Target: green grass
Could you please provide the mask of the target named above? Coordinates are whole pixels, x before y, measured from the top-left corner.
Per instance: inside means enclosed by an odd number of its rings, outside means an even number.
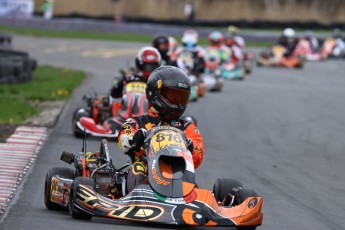
[[[76,31],[62,31],[48,30],[33,28],[20,28],[5,26],[0,25],[0,31],[5,32],[9,32],[22,35],[26,35],[40,37],[62,38],[85,39],[107,40],[116,41],[142,42],[152,42],[152,36],[150,35],[135,34],[125,33],[100,32]]]
[[[103,32],[98,32],[76,31],[62,31],[48,30],[33,28],[19,28],[0,25],[0,31],[4,32],[8,32],[22,35],[26,35],[40,37],[61,38],[84,39],[104,40],[111,41],[141,42],[150,43],[152,42],[152,35],[137,34],[127,33]],[[267,47],[271,43],[265,42],[261,42],[247,41],[247,47]],[[200,45],[208,45],[208,40],[205,38],[200,38]]]
[[[68,98],[76,87],[80,85],[85,76],[85,73],[64,68],[57,68],[49,66],[39,66],[34,73],[33,79],[31,82],[9,85],[0,85],[0,124],[21,124],[29,117],[39,112],[36,105],[43,101],[49,101],[64,100]]]

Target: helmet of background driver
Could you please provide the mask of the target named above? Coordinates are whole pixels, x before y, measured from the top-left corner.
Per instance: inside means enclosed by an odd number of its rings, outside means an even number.
[[[210,46],[220,48],[222,44],[224,39],[224,35],[221,32],[215,31],[211,33],[210,33],[208,37],[210,45]]]
[[[194,51],[198,44],[198,35],[197,31],[193,30],[186,30],[183,34],[181,41],[184,48],[189,50]]]
[[[190,78],[181,70],[179,68],[171,66],[162,66],[153,71],[149,78],[147,82],[146,92],[146,96],[149,103],[154,109],[158,111],[160,117],[167,120],[172,120],[180,118],[184,112],[188,105],[191,88]]]
[[[140,49],[135,60],[136,67],[141,71],[145,79],[146,80],[147,80],[151,73],[157,68],[161,65],[161,61],[162,59],[160,54],[156,48],[150,47],[142,47],[144,48]]]
[[[161,56],[166,56],[169,50],[169,37],[163,34],[159,34],[155,36],[152,42],[152,46],[158,50],[160,52]]]
[[[295,30],[291,28],[286,28],[285,30],[284,28],[283,35],[284,36],[287,38],[294,38],[296,35]]]

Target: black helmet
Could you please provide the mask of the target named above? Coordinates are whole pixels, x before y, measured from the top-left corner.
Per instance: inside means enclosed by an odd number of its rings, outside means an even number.
[[[167,35],[161,34],[159,34],[155,36],[152,42],[152,46],[158,50],[162,56],[166,56],[169,50],[169,37]]]
[[[176,67],[170,66],[162,66],[153,71],[149,78],[147,82],[146,92],[146,96],[149,103],[152,106],[158,111],[160,116],[165,119],[169,120],[178,119],[184,112],[187,106],[189,101],[189,97],[191,89],[190,79],[183,71]]]

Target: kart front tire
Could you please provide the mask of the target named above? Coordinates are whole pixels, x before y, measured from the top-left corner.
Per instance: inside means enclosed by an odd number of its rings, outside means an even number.
[[[95,183],[94,179],[90,178],[81,177],[77,177],[73,182],[72,186],[71,187],[69,205],[69,212],[72,217],[76,219],[80,219],[89,220],[93,217],[88,213],[87,213],[79,208],[75,205],[75,201],[77,194],[77,188],[79,184],[87,185],[93,187],[91,188],[95,189]]]
[[[79,108],[74,111],[72,119],[72,130],[73,134],[77,137],[82,138],[84,137],[84,131],[80,129],[77,125],[77,121],[79,121],[81,117],[90,117],[90,114],[88,110],[81,108]]]
[[[246,188],[242,188],[244,189],[240,189],[235,195],[235,201],[237,204],[241,204],[243,202],[249,197],[257,197],[259,196],[257,192],[255,190]],[[258,227],[256,226],[239,226],[238,225],[237,230],[254,230]]]
[[[256,226],[247,226],[243,227],[237,227],[237,230],[254,230],[258,227]]]
[[[66,208],[55,203],[51,201],[51,184],[53,176],[59,175],[60,176],[69,179],[74,179],[74,170],[73,170],[69,168],[59,167],[56,167],[49,169],[46,175],[45,183],[44,200],[45,206],[46,206],[48,210],[66,210]]]
[[[218,178],[215,183],[213,187],[213,191],[215,198],[217,201],[218,202],[222,202],[226,196],[230,193],[231,193],[234,188],[243,188],[243,186],[241,182],[236,179],[230,178]]]
[[[242,188],[244,189],[241,189],[236,193],[235,198],[237,202],[235,203],[240,204],[243,202],[249,197],[257,197],[259,196],[257,192],[255,190],[246,188]]]

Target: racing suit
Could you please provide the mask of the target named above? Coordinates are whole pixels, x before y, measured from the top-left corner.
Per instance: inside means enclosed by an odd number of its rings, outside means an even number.
[[[292,55],[299,41],[299,39],[295,38],[287,38],[284,36],[283,36],[278,39],[278,43],[277,44],[284,46],[286,48],[286,52],[284,53],[284,57],[288,58],[289,57]]]
[[[144,86],[146,87],[146,82],[141,72],[134,69],[129,69],[125,70],[121,70],[122,76],[113,80],[113,85],[110,91],[110,93],[113,98],[122,98],[121,103],[121,108],[117,112],[117,114],[113,114],[113,117],[108,119],[104,122],[106,127],[112,130],[113,134],[114,133],[119,130],[125,120],[133,116],[137,116],[142,115],[147,113],[147,108],[148,108]],[[140,89],[135,89],[140,91],[142,92],[126,92],[126,85],[129,85],[131,83],[145,83]],[[113,106],[116,106],[116,103],[113,103]],[[113,111],[117,111],[114,108]]]
[[[147,172],[147,164],[141,157],[144,152],[142,149],[134,148],[131,142],[134,141],[135,135],[137,131],[141,131],[141,129],[148,130],[155,126],[164,125],[170,125],[183,131],[188,139],[188,148],[191,152],[195,168],[198,168],[201,164],[203,160],[204,150],[204,146],[201,134],[200,133],[194,123],[184,121],[180,119],[178,120],[165,120],[156,113],[151,109],[149,109],[148,115],[141,116],[128,119],[123,125],[118,138],[119,142],[119,146],[124,152],[124,153],[129,155],[132,161],[132,166],[129,172],[127,180],[127,191],[129,192],[133,190],[135,186],[144,183],[146,178]]]

